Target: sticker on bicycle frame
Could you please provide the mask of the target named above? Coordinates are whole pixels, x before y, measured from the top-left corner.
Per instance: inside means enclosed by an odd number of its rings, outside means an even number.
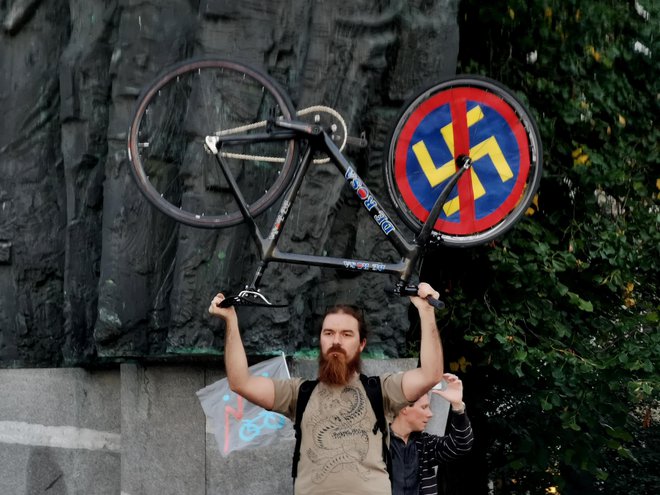
[[[528,138],[523,125],[510,105],[494,94],[477,88],[457,87],[437,93],[422,103],[409,115],[402,128],[394,150],[394,178],[401,195],[409,209],[421,222],[425,221],[444,186],[456,170],[455,157],[468,154],[473,161],[470,171],[462,176],[446,202],[434,226],[435,230],[449,234],[470,235],[489,229],[501,221],[511,212],[523,195],[530,165]]]
[[[389,218],[386,213],[382,211],[376,200],[372,195],[362,180],[357,174],[353,168],[349,166],[346,171],[344,176],[347,181],[358,197],[362,202],[367,211],[371,212],[374,221],[378,224],[385,235],[389,235],[395,229],[394,225]]]

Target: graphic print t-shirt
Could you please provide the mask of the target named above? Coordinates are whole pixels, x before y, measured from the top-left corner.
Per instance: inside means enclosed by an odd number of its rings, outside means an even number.
[[[298,473],[295,484],[295,495],[320,494],[352,494],[359,495],[391,493],[390,481],[382,455],[382,439],[380,431],[373,432],[376,418],[361,382],[357,376],[345,386],[331,386],[321,383],[317,384],[303,414],[301,427],[302,435]],[[287,380],[275,380],[275,400],[273,410],[294,420],[299,386],[305,380],[298,378]],[[386,417],[391,418],[403,407],[408,404],[402,392],[401,385],[403,373],[380,375]]]

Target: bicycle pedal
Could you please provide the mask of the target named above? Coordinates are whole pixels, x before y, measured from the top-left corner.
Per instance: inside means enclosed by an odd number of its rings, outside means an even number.
[[[366,138],[366,133],[362,132],[359,137],[347,136],[346,140],[347,144],[353,146],[361,148],[365,148],[368,146],[368,142]]]

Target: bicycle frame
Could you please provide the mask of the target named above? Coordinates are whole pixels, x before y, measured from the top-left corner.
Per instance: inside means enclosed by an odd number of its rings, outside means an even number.
[[[270,121],[264,134],[216,136],[207,136],[206,145],[214,155],[228,183],[260,254],[260,261],[251,282],[245,289],[258,291],[261,280],[268,264],[274,262],[307,265],[362,272],[374,272],[398,276],[398,280],[391,292],[395,295],[413,295],[417,293],[416,287],[408,285],[432,233],[432,229],[451,191],[462,175],[472,164],[471,158],[462,155],[456,159],[457,169],[438,197],[419,234],[410,242],[404,238],[395,222],[357,173],[327,132],[319,125],[298,121],[278,119]],[[372,220],[401,257],[400,261],[395,263],[384,263],[379,261],[300,254],[280,251],[278,243],[289,215],[291,207],[298,193],[316,150],[328,155],[369,214]],[[258,141],[286,140],[294,138],[299,142],[306,141],[307,145],[299,160],[291,183],[285,193],[277,215],[267,236],[262,234],[236,182],[219,151],[224,144]]]

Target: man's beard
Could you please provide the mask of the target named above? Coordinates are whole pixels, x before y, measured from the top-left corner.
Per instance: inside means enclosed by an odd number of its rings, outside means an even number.
[[[356,372],[361,372],[361,357],[359,352],[349,361],[347,361],[347,356],[345,351],[339,346],[334,345],[326,352],[326,356],[321,352],[319,356],[319,380],[323,383],[334,385],[347,385]],[[337,355],[332,355],[337,352]]]

